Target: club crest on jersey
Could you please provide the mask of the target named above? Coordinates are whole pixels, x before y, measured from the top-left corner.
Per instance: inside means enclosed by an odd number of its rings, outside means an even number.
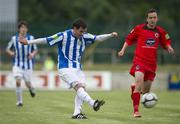
[[[149,39],[146,41],[146,45],[149,46],[153,46],[155,44],[155,40],[153,39]]]
[[[138,65],[136,65],[135,69],[138,70],[140,69],[140,66]]]
[[[158,38],[159,36],[159,34],[157,33],[155,33],[155,37]]]
[[[170,39],[170,37],[167,33],[165,36],[166,40]]]
[[[56,34],[51,37],[55,40],[58,39],[58,35]]]

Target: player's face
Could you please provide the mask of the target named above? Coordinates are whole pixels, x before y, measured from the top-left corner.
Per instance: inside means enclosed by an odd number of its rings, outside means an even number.
[[[21,27],[19,29],[19,34],[23,36],[26,35],[26,34],[28,30],[28,29],[25,25],[21,25]]]
[[[75,27],[74,26],[73,31],[75,36],[79,38],[80,37],[84,34],[82,33],[84,33],[88,30],[85,28],[85,29],[81,27],[78,29]]]
[[[151,28],[155,28],[156,24],[158,20],[157,13],[155,12],[151,13],[149,13],[147,19],[146,19],[148,27]]]

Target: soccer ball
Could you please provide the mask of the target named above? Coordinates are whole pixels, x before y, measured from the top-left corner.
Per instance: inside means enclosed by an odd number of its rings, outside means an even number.
[[[157,101],[158,99],[156,94],[154,93],[151,92],[147,93],[143,94],[143,95],[141,99],[141,103],[143,104],[145,108],[150,108],[154,107],[157,103]]]

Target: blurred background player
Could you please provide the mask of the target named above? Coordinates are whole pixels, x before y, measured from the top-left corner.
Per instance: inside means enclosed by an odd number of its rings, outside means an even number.
[[[74,88],[76,92],[75,101],[74,99],[75,104],[74,111],[72,118],[75,119],[86,119],[87,117],[81,112],[82,110],[82,105],[84,101],[88,103],[95,111],[98,111],[101,106],[106,102],[102,100],[96,100],[92,99],[86,91],[85,88],[85,75],[83,71],[82,70],[81,58],[85,49],[86,46],[92,44],[97,41],[99,41],[100,42],[112,37],[116,37],[119,35],[115,32],[108,34],[98,35],[94,35],[87,33],[86,34],[87,29],[87,25],[85,21],[81,18],[78,18],[73,22],[72,29],[67,30],[63,32],[60,32],[52,36],[45,38],[41,38],[33,40],[29,40],[22,38],[20,41],[25,44],[41,43],[45,43],[47,42],[50,46],[57,45],[58,47],[58,71],[61,78],[62,79],[68,84],[70,88]]]
[[[131,45],[136,44],[136,48],[132,66],[130,70],[130,74],[135,77],[135,82],[131,87],[132,93],[131,97],[133,102],[134,113],[134,117],[141,117],[140,113],[139,113],[140,93],[145,93],[150,92],[150,90],[151,86],[156,74],[157,62],[157,54],[158,46],[159,44],[171,54],[175,53],[174,52],[173,48],[171,46],[171,41],[169,36],[165,30],[159,26],[156,26],[158,19],[157,13],[155,9],[151,9],[147,11],[146,19],[146,23],[144,24],[137,25],[130,33],[127,37],[124,44],[122,48],[119,52],[118,54],[119,56],[123,56],[127,47]]]
[[[54,70],[55,68],[55,64],[53,60],[49,54],[48,53],[44,61],[44,66],[43,70],[48,71],[46,72],[50,72]]]
[[[28,31],[28,25],[26,21],[20,21],[18,25],[18,33],[14,36],[12,37],[10,42],[9,42],[6,50],[9,55],[13,58],[13,74],[16,80],[16,89],[17,101],[16,105],[19,106],[23,106],[22,93],[21,83],[22,79],[24,80],[26,85],[29,90],[31,96],[34,97],[35,97],[35,92],[33,87],[32,86],[31,82],[31,78],[33,66],[33,60],[35,56],[37,53],[37,46],[34,44],[28,45],[24,45],[19,42],[19,37],[23,37],[27,39],[27,40],[31,40],[35,38],[31,35],[27,33]]]

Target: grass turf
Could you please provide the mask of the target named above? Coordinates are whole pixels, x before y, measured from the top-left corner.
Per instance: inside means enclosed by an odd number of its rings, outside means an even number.
[[[75,120],[71,119],[72,114],[74,106],[74,92],[70,91],[37,91],[37,95],[35,98],[31,98],[28,92],[26,90],[23,94],[24,105],[21,109],[15,106],[16,98],[14,91],[10,91],[0,90],[0,124],[160,124],[158,123],[167,124],[179,124],[180,120],[180,92],[176,91],[170,92],[167,91],[163,92],[155,92],[158,97],[158,104],[154,108],[150,109],[144,108],[141,104],[140,110],[142,114],[142,118],[132,118],[132,108],[131,101],[129,95],[130,95],[128,91],[107,91],[109,92],[101,91],[92,91],[88,93],[94,98],[103,98],[106,102],[104,106],[98,112],[94,112],[92,108],[85,103],[83,107],[83,111],[89,119],[85,120]]]

